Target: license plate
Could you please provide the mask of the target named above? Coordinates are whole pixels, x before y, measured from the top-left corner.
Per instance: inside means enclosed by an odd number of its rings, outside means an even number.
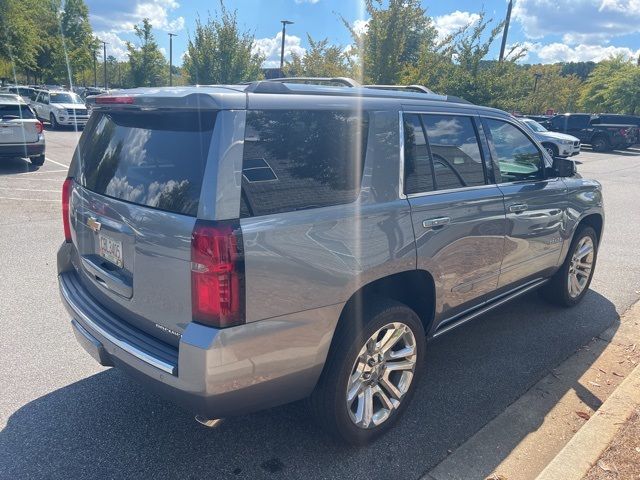
[[[99,253],[102,257],[121,268],[123,267],[123,260],[122,243],[111,238],[103,234],[99,234],[99,239],[100,249]]]

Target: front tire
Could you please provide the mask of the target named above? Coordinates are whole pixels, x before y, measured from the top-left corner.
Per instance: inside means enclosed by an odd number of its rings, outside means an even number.
[[[554,145],[552,144],[546,143],[542,145],[552,158],[558,156],[559,152],[558,148]]]
[[[599,152],[603,152],[611,149],[611,148],[607,139],[601,136],[599,136],[592,140],[592,147],[594,151]]]
[[[50,115],[50,123],[52,130],[56,130],[59,129],[60,126],[54,114],[52,112]]]
[[[310,399],[311,410],[318,423],[335,437],[351,444],[362,445],[368,443],[388,430],[405,410],[415,390],[415,386],[422,371],[425,351],[425,333],[420,319],[412,309],[401,303],[389,300],[371,303],[362,312],[348,315],[335,333],[335,339],[321,377]]]
[[[571,307],[576,305],[581,301],[588,290],[594,273],[597,257],[598,247],[596,231],[591,227],[585,225],[575,233],[564,263],[542,290],[543,296],[552,303],[566,307]]]

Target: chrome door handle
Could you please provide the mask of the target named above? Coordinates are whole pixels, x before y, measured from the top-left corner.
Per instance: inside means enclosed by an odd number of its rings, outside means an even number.
[[[521,213],[527,210],[528,209],[528,205],[523,203],[518,203],[520,204],[513,204],[508,207],[510,213]]]
[[[450,217],[439,217],[431,219],[425,220],[422,222],[422,226],[426,229],[431,229],[444,226],[450,223],[451,220]]]

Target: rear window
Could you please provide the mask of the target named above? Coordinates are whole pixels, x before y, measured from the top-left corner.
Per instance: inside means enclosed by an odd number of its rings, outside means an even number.
[[[101,113],[91,118],[84,132],[78,149],[79,171],[79,183],[93,192],[136,204],[181,214],[196,216],[203,177],[215,121],[215,111],[196,112],[117,112]]]
[[[296,210],[301,210],[353,202],[359,194],[368,128],[368,118],[366,112],[306,110],[282,111],[250,111],[247,115],[243,161],[241,217],[258,216]]]
[[[27,105],[13,104],[0,104],[0,118],[5,120],[10,119],[22,118],[27,119],[34,119],[35,117],[31,109]]]

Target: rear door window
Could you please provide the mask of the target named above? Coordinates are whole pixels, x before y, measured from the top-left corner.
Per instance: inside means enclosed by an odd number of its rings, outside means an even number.
[[[241,217],[259,216],[289,211],[309,209],[353,202],[359,194],[368,130],[368,117],[366,112],[309,110],[261,110],[247,112],[243,160]]]
[[[423,128],[419,115],[415,114],[405,114],[403,123],[404,137],[404,190],[405,194],[415,194],[432,191],[434,190],[433,169],[430,159]]]
[[[34,119],[35,117],[31,109],[27,105],[17,104],[0,104],[0,119],[4,120],[15,119]]]
[[[471,118],[466,116],[446,115],[423,115],[422,119],[426,131],[435,173],[435,182],[437,190],[442,190],[485,185],[485,174],[476,131]]]
[[[90,120],[83,134],[78,148],[79,166],[79,183],[95,193],[129,202],[181,214],[196,216],[204,172],[210,146],[216,115],[213,111],[188,112],[119,112],[99,113]]]

